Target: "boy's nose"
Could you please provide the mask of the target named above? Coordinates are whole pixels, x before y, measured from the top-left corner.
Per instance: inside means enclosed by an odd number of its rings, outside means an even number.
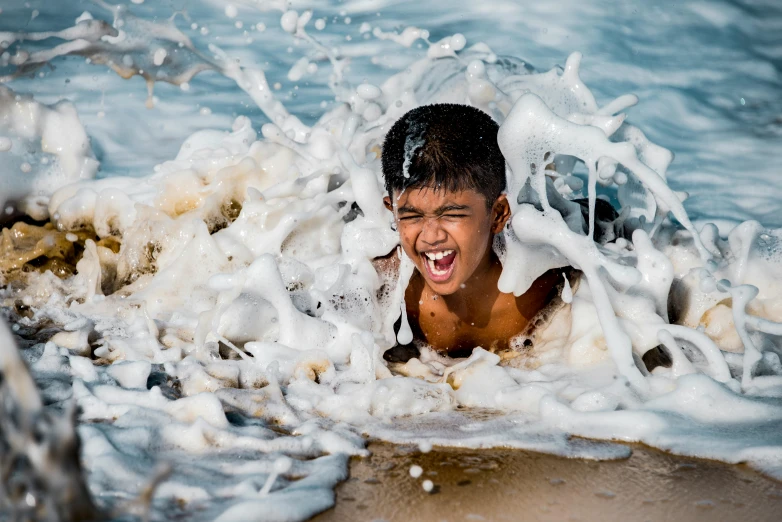
[[[447,238],[446,232],[441,225],[439,219],[425,219],[423,225],[420,235],[420,239],[429,245],[435,245],[444,242]]]

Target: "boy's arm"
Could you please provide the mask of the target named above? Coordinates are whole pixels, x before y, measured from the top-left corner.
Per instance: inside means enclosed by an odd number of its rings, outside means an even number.
[[[373,259],[372,263],[379,276],[388,284],[393,284],[392,281],[397,281],[400,263],[400,259],[397,247],[387,255]],[[397,344],[388,350],[383,354],[383,358],[387,361],[393,363],[405,363],[411,359],[420,356],[420,351],[413,342],[406,345]],[[394,332],[397,334],[401,324],[401,318],[394,323]]]
[[[400,263],[400,259],[398,253],[398,248],[394,248],[390,253],[384,256],[375,258],[371,261],[376,271],[380,277],[387,280],[392,279],[396,279],[398,274]]]

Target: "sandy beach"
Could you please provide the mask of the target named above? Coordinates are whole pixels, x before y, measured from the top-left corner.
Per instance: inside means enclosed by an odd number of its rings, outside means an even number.
[[[351,460],[350,478],[336,488],[336,506],[311,520],[318,522],[337,521],[507,521],[527,520],[544,521],[657,521],[779,521],[782,508],[782,485],[744,466],[670,455],[645,446],[632,445],[633,455],[627,460],[596,462],[507,449],[469,450],[438,448],[423,454],[417,449],[372,442],[370,457]],[[412,478],[409,471],[414,464],[424,469],[420,478]],[[435,488],[428,494],[422,487],[423,480],[431,480]]]

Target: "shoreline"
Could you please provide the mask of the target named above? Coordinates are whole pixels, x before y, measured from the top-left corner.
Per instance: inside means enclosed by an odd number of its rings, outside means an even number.
[[[366,521],[512,521],[521,520],[559,521],[566,520],[598,521],[615,520],[631,521],[660,520],[715,521],[777,521],[782,511],[782,484],[745,466],[670,454],[647,446],[632,444],[632,457],[622,460],[600,461],[573,459],[521,450],[499,449],[472,450],[438,447],[425,454],[412,447],[372,441],[368,447],[371,457],[350,459],[350,478],[336,486],[336,506],[310,519],[314,522],[357,520]],[[411,477],[409,470],[414,464],[423,467],[423,474],[418,478]],[[435,488],[428,494],[422,487],[423,480],[431,480]]]

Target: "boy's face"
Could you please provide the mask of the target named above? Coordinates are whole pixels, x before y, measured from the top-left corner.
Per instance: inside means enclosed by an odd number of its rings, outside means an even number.
[[[401,193],[395,191],[393,203],[389,196],[384,199],[386,205],[395,215],[402,247],[415,264],[430,288],[440,295],[449,295],[459,291],[478,269],[487,269],[490,265],[491,244],[493,236],[501,230],[510,216],[510,208],[504,195],[499,196],[491,208],[487,208],[485,197],[477,191],[471,190],[453,192],[426,187],[408,189]]]

